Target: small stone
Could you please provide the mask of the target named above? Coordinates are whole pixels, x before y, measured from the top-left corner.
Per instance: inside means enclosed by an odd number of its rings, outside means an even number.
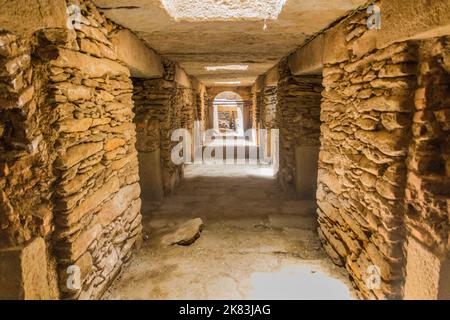
[[[161,240],[162,245],[176,245],[174,244],[183,245],[189,245],[195,242],[200,236],[201,230],[202,232],[203,223],[202,219],[198,218],[189,221],[185,223],[178,227],[176,231],[164,236]]]

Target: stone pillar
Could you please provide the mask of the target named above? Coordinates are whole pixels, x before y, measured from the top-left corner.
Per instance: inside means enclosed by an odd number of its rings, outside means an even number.
[[[52,164],[57,155],[54,145],[56,139],[52,129],[53,110],[49,104],[43,103],[46,93],[47,76],[45,72],[46,64],[39,59],[39,54],[32,44],[36,39],[35,35],[25,34],[17,35],[5,30],[0,30],[0,198],[0,279],[0,298],[17,299],[57,299],[59,295],[55,273],[54,257],[50,243],[54,224],[52,194],[56,177],[52,169]]]
[[[414,91],[417,83],[416,74],[418,57],[415,44],[407,42],[394,44],[386,48],[377,50],[372,46],[376,31],[367,29],[365,22],[368,15],[363,10],[325,35],[323,102],[321,106],[321,142],[317,196],[320,227],[319,234],[328,253],[338,263],[346,266],[362,297],[373,299],[397,299],[402,297],[405,261],[402,248],[405,234],[404,223],[404,200],[406,177],[406,159],[411,132],[411,121],[414,104]]]
[[[450,36],[418,42],[420,60],[418,82],[418,87],[415,93],[415,105],[412,129],[412,139],[409,149],[407,164],[408,175],[407,180],[406,197],[407,211],[406,224],[408,231],[408,242],[406,246],[407,263],[406,268],[405,299],[450,299],[450,210],[449,206],[450,190],[450,140],[449,136],[450,124]]]
[[[139,152],[139,164],[140,182],[142,193],[142,199],[146,200],[155,201],[162,200],[164,193],[161,162],[160,137],[160,132],[159,121],[155,119],[146,119],[146,115],[141,113],[136,117],[135,121],[137,125],[137,140],[136,147]]]
[[[46,243],[43,238],[35,238],[32,242],[17,247],[6,249],[0,249],[0,300],[14,300],[18,299],[29,300],[47,300],[57,298],[51,284],[57,280],[50,277],[55,276],[48,271],[48,259]]]
[[[314,199],[314,195],[316,187],[317,159],[317,150],[320,143],[319,139],[320,131],[320,106],[322,86],[322,77],[313,75],[295,76],[292,75],[286,63],[280,64],[280,79],[278,85],[277,99],[278,97],[277,124],[280,129],[280,167],[278,177],[280,184],[287,190],[297,191],[300,198],[309,199]],[[307,171],[316,169],[315,173]],[[314,151],[310,154],[304,153]]]
[[[140,153],[149,153],[160,152],[161,161],[159,169],[156,159],[156,154],[141,156],[141,167],[146,172],[145,176],[150,178],[157,194],[159,194],[159,170],[161,170],[163,191],[165,195],[171,194],[183,177],[183,166],[175,165],[172,161],[171,156],[172,148],[179,143],[171,141],[171,136],[174,130],[184,128],[193,134],[196,104],[194,100],[195,92],[190,88],[185,87],[176,82],[175,76],[176,64],[166,60],[162,62],[165,67],[164,78],[147,80],[141,79],[134,79],[134,98],[136,116],[135,120],[138,130],[137,148]],[[159,197],[155,194],[149,198]],[[140,182],[145,185],[145,181]]]
[[[46,39],[41,43],[52,43],[48,48],[40,50],[42,59],[48,64],[49,81],[46,102],[51,111],[53,133],[57,140],[53,146],[58,153],[52,167],[57,174],[53,197],[55,230],[52,239],[57,258],[60,290],[64,299],[99,299],[126,262],[130,259],[132,252],[141,242],[141,207],[135,125],[133,124],[132,99],[133,88],[129,71],[116,56],[114,47],[108,37],[108,30],[115,29],[97,10],[90,1],[80,1],[83,17],[81,24],[75,31],[71,31],[66,41],[62,41],[58,33],[45,33]],[[72,286],[70,279],[75,280]]]

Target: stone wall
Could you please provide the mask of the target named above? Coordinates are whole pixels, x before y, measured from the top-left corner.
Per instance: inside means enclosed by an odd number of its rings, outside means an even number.
[[[322,77],[313,75],[306,76],[293,76],[285,63],[280,63],[280,76],[277,95],[278,103],[277,121],[280,132],[280,164],[278,176],[278,180],[284,188],[292,190],[295,188],[296,172],[296,148],[301,147],[316,147],[320,145],[319,137],[320,135],[320,106],[322,86]]]
[[[406,191],[406,226],[408,230],[407,261],[405,292],[405,298],[434,299],[450,299],[450,280],[448,276],[450,272],[450,212],[449,208],[450,188],[450,140],[449,136],[450,124],[450,36],[423,41],[419,43],[419,55],[420,59],[418,81],[418,87],[415,93],[415,104],[412,128],[412,139],[409,149],[407,164],[408,173]]]
[[[278,86],[265,86],[263,95],[264,99],[261,109],[261,127],[268,130],[272,129],[277,128],[277,113],[276,115],[277,109],[277,96]]]
[[[209,129],[208,126],[209,119],[208,96],[206,88],[204,85],[200,85],[197,89],[198,90],[194,90],[194,94],[196,107],[196,120],[200,121],[201,123],[201,130],[205,131],[205,130]]]
[[[55,115],[54,127],[58,134],[55,147],[58,153],[55,165],[58,178],[55,188],[55,231],[53,240],[56,244],[60,275],[60,289],[64,298],[94,299],[100,297],[130,257],[133,248],[140,244],[141,236],[140,193],[137,154],[135,147],[136,135],[133,120],[132,84],[129,78],[129,70],[117,60],[114,48],[107,36],[114,27],[105,20],[92,3],[86,1],[81,3],[83,19],[80,28],[76,28],[76,38],[64,47],[56,45],[49,54],[51,90],[46,102],[52,105]],[[73,264],[81,269],[82,290],[66,288],[67,268]]]
[[[319,184],[317,194],[319,209],[320,234],[326,250],[336,263],[345,265],[362,296],[368,298],[401,298],[402,289],[404,258],[402,248],[404,237],[404,194],[406,179],[406,159],[410,132],[416,82],[417,57],[416,46],[412,43],[397,43],[379,51],[369,44],[374,31],[367,31],[365,11],[346,21],[340,30],[345,30],[342,36],[346,44],[342,52],[337,52],[335,61],[327,62],[323,71],[325,88],[321,110],[321,148],[319,164]],[[373,270],[378,270],[381,276],[381,287],[366,285]]]
[[[178,142],[171,141],[171,136],[174,130],[181,128],[185,128],[192,132],[195,119],[195,110],[196,106],[193,90],[179,85],[174,79],[175,64],[165,60],[164,64],[166,71],[163,79],[142,80],[138,79],[134,79],[134,95],[136,119],[138,134],[137,148],[140,153],[148,153],[160,149],[162,173],[164,190],[165,194],[171,194],[183,175],[183,167],[173,164],[171,157],[171,152],[173,148]]]
[[[140,194],[135,132],[132,108],[132,87],[128,69],[116,59],[114,48],[108,38],[109,32],[116,27],[106,21],[90,1],[77,1],[81,8],[82,17],[80,26],[75,25],[75,29],[44,29],[36,32],[27,44],[13,35],[2,32],[1,48],[2,80],[2,105],[1,146],[2,190],[1,237],[2,247],[18,246],[18,249],[8,249],[6,253],[10,258],[17,251],[19,276],[27,278],[25,295],[16,298],[98,299],[130,257],[133,248],[139,245],[141,238]],[[76,282],[80,270],[80,287]],[[22,280],[9,276],[18,284]],[[59,296],[56,282],[59,282]]]
[[[256,129],[258,127],[259,119],[259,110],[257,102],[257,100],[258,94],[257,89],[255,84],[252,88],[251,99],[251,111],[250,113],[252,128]]]
[[[46,79],[45,64],[38,56],[32,57],[35,53],[34,38],[21,37],[0,29],[0,288],[0,299],[55,299],[59,297],[55,274],[55,263],[52,253],[52,247],[49,243],[53,229],[53,216],[52,189],[55,177],[51,169],[56,156],[53,146],[56,138],[50,124],[54,121],[51,106],[44,104]],[[37,287],[31,287],[32,282]],[[35,261],[34,256],[40,259]]]

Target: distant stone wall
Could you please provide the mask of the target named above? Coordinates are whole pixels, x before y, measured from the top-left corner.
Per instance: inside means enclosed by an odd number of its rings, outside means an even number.
[[[256,90],[256,86],[255,85],[252,87],[251,100],[251,111],[250,113],[252,128],[256,129],[258,126],[258,120],[259,116],[258,111],[257,98],[258,94]]]
[[[175,64],[165,61],[164,63],[166,70],[164,79],[143,80],[139,79],[134,79],[134,98],[135,104],[136,122],[138,130],[138,138],[137,147],[139,152],[151,152],[159,148],[161,152],[161,161],[164,190],[165,194],[171,194],[183,175],[183,167],[173,163],[171,159],[171,154],[173,147],[179,142],[171,142],[171,136],[174,130],[184,128],[192,132],[195,119],[195,110],[196,106],[194,98],[194,93],[192,89],[183,87],[176,83],[174,78]]]
[[[201,125],[201,130],[205,131],[205,130],[209,129],[208,127],[209,115],[208,100],[208,96],[205,85],[201,85],[201,87],[196,90],[194,90],[195,103],[196,107],[196,120],[200,121]]]
[[[264,99],[261,110],[261,120],[262,128],[269,130],[277,127],[277,103],[278,101],[277,96],[278,86],[266,86],[264,89]]]
[[[307,76],[293,76],[285,63],[280,64],[280,78],[278,84],[277,98],[278,98],[277,124],[280,130],[280,161],[278,177],[279,182],[284,188],[292,190],[295,186],[294,185],[296,174],[296,147],[304,147],[319,146],[320,126],[320,109],[322,85],[322,77],[313,75]]]

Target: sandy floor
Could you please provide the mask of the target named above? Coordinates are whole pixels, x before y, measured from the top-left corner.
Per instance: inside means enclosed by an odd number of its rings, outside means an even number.
[[[268,168],[229,166],[205,166],[199,167],[191,166],[186,168],[186,179],[174,195],[165,199],[159,207],[148,203],[143,205],[144,223],[144,233],[148,239],[107,293],[104,299],[338,299],[350,299],[354,296],[345,272],[330,262],[322,250],[315,231],[316,227],[314,202],[299,201],[279,189]],[[168,247],[160,244],[161,237],[174,229],[178,224],[197,217],[202,218],[205,225],[200,238],[192,245],[187,247],[177,246]]]

